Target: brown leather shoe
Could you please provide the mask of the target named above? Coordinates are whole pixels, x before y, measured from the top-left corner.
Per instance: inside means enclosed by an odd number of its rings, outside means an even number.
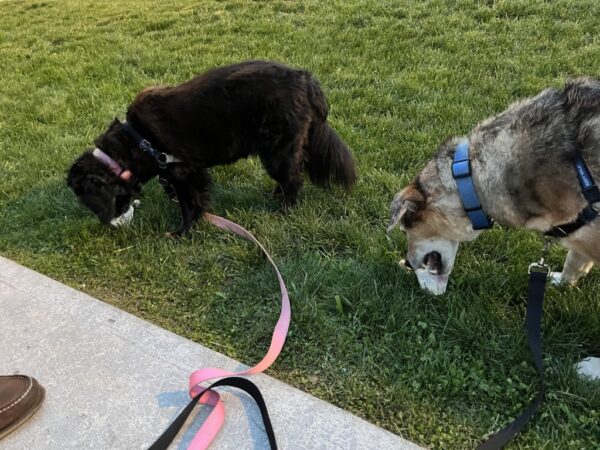
[[[45,390],[34,378],[23,375],[12,375],[8,376],[0,376],[0,439],[21,425],[35,413],[40,407],[45,397]]]

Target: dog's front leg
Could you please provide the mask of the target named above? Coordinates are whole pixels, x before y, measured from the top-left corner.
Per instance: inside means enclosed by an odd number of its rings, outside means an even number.
[[[588,257],[571,249],[568,253],[562,272],[552,272],[550,276],[551,278],[551,282],[556,285],[565,284],[575,285],[578,279],[588,273],[591,269],[593,267],[594,261]]]
[[[168,232],[166,236],[173,237],[182,237],[189,233],[193,225],[206,209],[209,205],[211,180],[207,170],[205,169],[188,170],[175,171],[176,176],[170,179],[171,182],[176,192],[181,212],[181,225],[176,231]]]

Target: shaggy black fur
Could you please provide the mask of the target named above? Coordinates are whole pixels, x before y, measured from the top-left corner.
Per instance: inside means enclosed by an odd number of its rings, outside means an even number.
[[[354,161],[349,149],[327,122],[328,109],[325,97],[318,83],[309,72],[266,61],[251,61],[212,70],[180,85],[151,87],[139,93],[127,111],[127,121],[158,149],[182,159],[184,163],[171,164],[168,168],[168,178],[176,191],[182,214],[182,224],[175,234],[184,235],[208,206],[211,180],[207,169],[215,165],[228,164],[251,155],[258,155],[270,176],[278,182],[277,193],[282,196],[285,205],[293,205],[303,184],[303,171],[307,172],[313,183],[327,188],[332,182],[350,189],[356,180]],[[106,224],[128,208],[131,197],[139,191],[142,184],[157,175],[157,165],[151,157],[137,148],[134,141],[125,131],[119,121],[115,120],[104,134],[96,139],[95,145],[135,174],[135,181],[128,184],[117,177],[88,151],[75,161],[68,174],[68,184],[85,204]]]

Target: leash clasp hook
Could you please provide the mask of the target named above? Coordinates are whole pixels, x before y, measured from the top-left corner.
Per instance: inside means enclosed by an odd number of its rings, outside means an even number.
[[[548,255],[550,248],[552,244],[552,239],[547,236],[544,240],[544,244],[540,258],[538,262],[535,262],[529,265],[528,274],[530,274],[533,272],[546,273],[547,276],[551,271],[550,267],[545,261],[547,255]]]

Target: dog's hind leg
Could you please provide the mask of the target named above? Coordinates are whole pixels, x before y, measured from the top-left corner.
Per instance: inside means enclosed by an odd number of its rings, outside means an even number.
[[[550,276],[551,278],[551,282],[556,285],[563,284],[575,285],[578,279],[588,273],[594,265],[594,261],[587,256],[571,249],[568,253],[562,272],[552,272]]]
[[[282,196],[285,207],[292,206],[297,202],[298,195],[302,189],[303,185],[303,173],[304,167],[302,142],[297,140],[287,145],[284,149],[272,154],[261,154],[260,157],[264,167],[272,178],[279,183],[274,193]]]
[[[187,168],[176,172],[177,175],[170,180],[177,194],[181,211],[181,224],[178,230],[166,234],[171,237],[180,237],[188,234],[193,225],[206,209],[210,202],[210,190],[212,182],[207,169]]]

